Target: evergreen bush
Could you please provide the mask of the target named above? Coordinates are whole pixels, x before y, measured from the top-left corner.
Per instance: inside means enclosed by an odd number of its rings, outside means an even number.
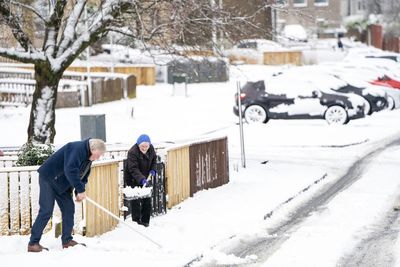
[[[18,159],[16,163],[16,166],[30,166],[41,165],[53,152],[54,154],[54,149],[53,145],[49,144],[43,145],[45,144],[35,144],[31,142],[28,142],[22,146],[18,153]]]

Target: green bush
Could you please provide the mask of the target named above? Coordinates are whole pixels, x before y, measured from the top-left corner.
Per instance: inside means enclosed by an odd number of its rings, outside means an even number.
[[[18,153],[18,159],[16,163],[16,166],[30,166],[41,165],[53,152],[54,154],[54,149],[53,145],[49,144],[45,145],[41,144],[35,144],[31,142],[27,142],[29,143],[24,144]]]

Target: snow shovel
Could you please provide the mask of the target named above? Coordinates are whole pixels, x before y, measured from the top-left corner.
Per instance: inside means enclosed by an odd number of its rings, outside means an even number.
[[[102,206],[90,198],[91,197],[86,196],[86,200],[88,201],[95,206],[115,219],[122,223],[133,231],[140,235],[157,246],[160,249],[164,248],[158,243],[149,237],[142,233],[138,231],[126,222],[117,216],[115,215],[107,209]]]
[[[133,188],[129,186],[124,188],[123,189],[124,196],[124,200],[130,201],[133,200],[147,198],[152,197],[153,185],[152,183],[150,186],[147,184],[146,186],[136,187]],[[150,183],[148,182],[152,181],[153,176],[149,175],[146,179],[146,183]]]

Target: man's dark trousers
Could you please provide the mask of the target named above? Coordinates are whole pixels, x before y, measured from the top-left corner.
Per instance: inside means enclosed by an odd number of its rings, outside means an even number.
[[[60,194],[57,193],[46,179],[40,177],[39,180],[40,191],[39,198],[39,205],[40,207],[38,215],[32,227],[30,241],[29,243],[32,244],[39,243],[44,229],[46,226],[53,213],[55,201],[56,201],[61,211],[62,215],[62,244],[65,244],[72,240],[72,236],[71,235],[74,223],[74,217],[75,207],[71,191],[67,190],[67,191]]]

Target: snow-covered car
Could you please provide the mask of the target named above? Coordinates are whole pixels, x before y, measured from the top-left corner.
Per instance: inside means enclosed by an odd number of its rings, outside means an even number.
[[[278,43],[270,40],[264,39],[246,39],[239,41],[235,46],[234,44],[233,48],[238,49],[252,49],[260,51],[270,51],[281,50],[284,48]]]
[[[304,81],[303,82],[297,81],[293,82],[292,88],[288,88],[288,84],[283,81],[280,77],[274,77],[266,81],[262,80],[255,82],[247,82],[243,87],[239,96],[235,94],[235,105],[233,109],[235,115],[239,115],[239,111],[238,98],[240,97],[242,110],[244,118],[248,123],[258,122],[259,123],[266,123],[270,119],[325,119],[330,124],[346,124],[351,119],[361,118],[365,116],[367,102],[361,97],[354,94],[345,94],[336,92],[325,88],[321,89],[317,88],[314,84]]]
[[[385,59],[391,60],[397,63],[400,63],[400,55],[398,54],[379,54],[377,55],[368,55],[364,57],[368,58],[372,58]]]
[[[345,62],[325,62],[320,64],[324,66],[329,66],[333,67],[340,68],[344,71],[346,71],[349,73],[353,73],[357,75],[361,74],[364,78],[364,80],[374,85],[385,86],[397,89],[398,91],[400,88],[400,79],[395,79],[389,75],[394,75],[391,71],[389,72],[386,70],[372,65],[370,61],[369,65],[368,62],[361,63],[360,61],[347,61]]]
[[[349,72],[345,70],[336,68],[328,68],[324,70],[353,86],[357,88],[364,88],[363,94],[369,94],[375,96],[379,96],[383,97],[386,93],[387,109],[391,110],[396,108],[400,108],[400,91],[392,87],[373,84],[366,81],[368,76],[368,74],[364,76],[362,71],[354,72]],[[322,68],[319,66],[320,70]]]
[[[286,75],[286,77],[298,79],[299,76],[302,79],[307,79],[313,82],[323,84],[329,84],[330,88],[331,89],[337,92],[344,93],[354,93],[364,98],[368,103],[368,115],[378,111],[385,110],[388,106],[389,101],[391,110],[394,105],[393,101],[388,99],[387,93],[383,90],[379,88],[371,88],[373,85],[368,84],[367,82],[363,82],[356,79],[350,74],[344,72],[340,72],[328,67],[324,67],[317,65],[313,66],[309,66],[295,67],[281,72],[281,75]]]
[[[360,48],[356,48],[349,50],[348,55],[347,53],[346,60],[350,61],[356,59],[368,58],[373,59],[373,58],[382,59],[387,59],[395,62],[396,63],[400,63],[400,53],[391,52],[387,51],[384,51],[374,47],[366,46],[368,47]]]
[[[302,25],[298,24],[289,24],[284,26],[282,30],[276,37],[278,42],[288,47],[295,46],[301,46],[308,42],[308,38],[307,33],[305,29]]]

